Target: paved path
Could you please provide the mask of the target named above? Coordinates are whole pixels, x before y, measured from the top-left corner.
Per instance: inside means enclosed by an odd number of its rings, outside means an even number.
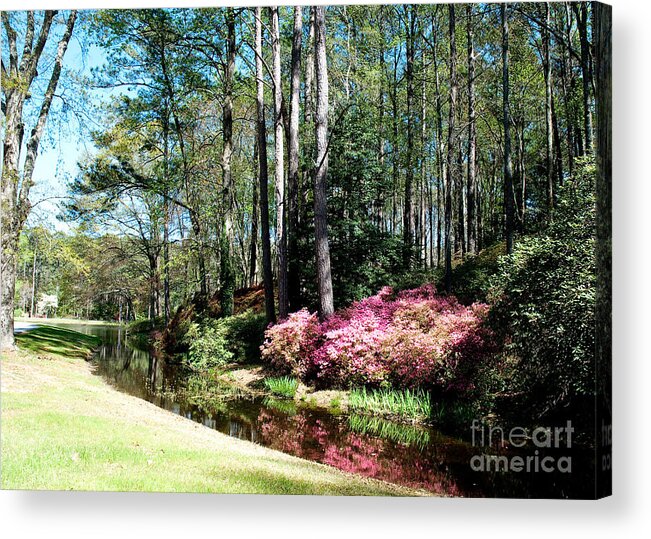
[[[15,322],[14,325],[14,334],[19,334],[29,330],[34,329],[38,327],[38,324],[27,322]]]

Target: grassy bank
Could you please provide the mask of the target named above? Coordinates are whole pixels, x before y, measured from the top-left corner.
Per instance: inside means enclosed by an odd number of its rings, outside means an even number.
[[[69,358],[87,359],[92,352],[92,350],[100,344],[100,339],[94,336],[84,334],[64,328],[53,326],[43,325],[16,336],[16,343],[21,350],[35,354],[46,354]]]
[[[23,322],[37,324],[69,324],[73,325],[77,324],[111,326],[120,326],[117,322],[112,321],[94,320],[89,320],[73,318],[40,318],[16,317],[15,322]]]
[[[337,470],[232,438],[165,411],[145,401],[120,393],[91,373],[91,365],[83,360],[97,343],[93,338],[61,328],[44,327],[27,332],[17,337],[21,351],[2,355],[2,489],[52,489],[292,494],[389,495],[415,495],[414,491],[344,473]]]

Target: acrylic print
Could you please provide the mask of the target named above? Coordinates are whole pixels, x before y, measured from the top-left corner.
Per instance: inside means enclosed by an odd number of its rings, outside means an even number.
[[[610,494],[611,24],[611,7],[596,2],[520,3],[229,7],[125,10],[4,11],[2,17],[1,349],[2,489],[403,496],[597,498]]]

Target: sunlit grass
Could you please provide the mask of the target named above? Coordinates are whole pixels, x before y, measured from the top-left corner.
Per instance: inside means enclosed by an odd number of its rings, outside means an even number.
[[[432,408],[431,399],[428,393],[417,390],[398,390],[386,389],[368,390],[364,387],[351,390],[349,398],[349,407],[352,411],[383,415],[398,416],[414,420],[425,419],[429,418]]]
[[[47,325],[35,328],[17,335],[16,340],[17,344],[20,349],[30,351],[36,353],[46,353],[59,355],[67,357],[81,358],[86,359],[89,355],[101,342],[98,337],[84,334],[64,328]]]
[[[359,477],[227,436],[160,409],[149,403],[121,393],[93,374],[84,358],[96,342],[94,338],[57,328],[41,328],[20,336],[21,351],[2,355],[2,390],[1,487],[5,489],[94,490],[239,493],[370,495],[415,494],[410,490]]]
[[[298,382],[295,378],[284,376],[285,377],[267,378],[264,381],[265,387],[274,395],[285,398],[292,398],[295,396],[298,386]]]
[[[15,318],[15,322],[19,322],[48,325],[54,324],[69,325],[80,325],[78,324],[97,326],[120,326],[117,322],[113,321],[95,320],[89,320],[74,318],[33,318],[21,316]]]

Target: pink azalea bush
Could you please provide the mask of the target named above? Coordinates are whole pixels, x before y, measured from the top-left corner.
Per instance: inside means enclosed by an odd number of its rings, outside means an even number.
[[[271,325],[265,332],[265,340],[261,348],[263,358],[269,362],[270,366],[280,373],[285,374],[294,374],[302,378],[306,377],[307,358],[313,356],[319,335],[319,324],[318,315],[308,312],[307,308],[299,311],[291,314],[279,324]]]
[[[472,389],[472,371],[493,347],[492,335],[483,325],[488,309],[485,304],[462,305],[452,296],[437,295],[433,285],[428,284],[415,289],[395,293],[388,287],[381,289],[378,294],[354,303],[349,307],[337,312],[321,324],[316,316],[303,309],[267,330],[261,356],[274,368],[285,373],[292,373],[307,381],[313,381],[323,386],[376,386],[387,384],[401,388],[436,388],[461,392]]]

